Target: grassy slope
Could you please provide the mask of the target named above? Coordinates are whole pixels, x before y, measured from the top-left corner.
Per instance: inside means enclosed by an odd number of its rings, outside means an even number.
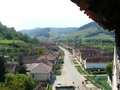
[[[82,30],[76,32],[65,36],[62,38],[61,39],[61,40],[65,40],[69,38],[71,39],[77,37],[75,36],[79,36],[76,38],[82,38],[83,40],[90,39],[107,39],[114,40],[114,38],[109,35],[103,34],[105,33],[98,34],[98,35],[86,38],[85,37],[87,34],[92,33],[98,31],[97,28],[93,27],[92,27]]]
[[[113,41],[115,39],[109,35],[103,34],[104,33],[94,36],[87,38],[90,39],[94,39],[92,38],[96,39],[94,38],[101,39],[109,39]]]
[[[61,37],[61,35],[51,30],[48,32],[50,34],[50,38],[54,38]],[[40,36],[36,38],[43,39],[47,39],[47,37],[41,36]]]
[[[62,38],[62,40],[70,38],[73,38],[77,36],[80,38],[85,38],[85,34],[86,36],[89,32],[90,33],[97,31],[97,29],[95,28],[86,28],[88,29],[81,30],[71,34],[67,35]]]
[[[49,34],[51,35],[49,36],[53,38],[60,37],[62,36],[60,34],[55,32],[51,30],[50,30]]]
[[[51,37],[51,38],[55,38],[59,36],[60,37],[64,35],[72,33],[77,31],[79,29],[76,27],[70,27],[66,28],[49,28],[50,32],[49,33]],[[45,30],[47,28],[35,28],[37,29],[24,30],[18,31],[24,34],[26,34],[32,37],[34,37],[37,33],[38,35],[39,31]],[[42,37],[44,36],[41,37],[41,36],[39,37],[37,38],[45,38],[47,37]]]
[[[24,41],[18,40],[0,40],[0,44],[7,44],[15,42],[16,43],[21,42],[22,43]]]

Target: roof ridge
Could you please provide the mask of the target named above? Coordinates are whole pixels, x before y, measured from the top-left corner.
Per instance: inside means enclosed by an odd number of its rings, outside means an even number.
[[[32,71],[37,68],[40,64],[40,62],[35,68],[30,71]],[[34,63],[33,62],[33,64],[34,64]],[[31,65],[32,65],[32,64],[31,63]]]
[[[42,65],[48,73],[48,72],[47,68],[44,66],[45,64],[47,67],[49,67],[49,65],[46,65],[46,64],[42,63],[41,61]],[[43,64],[44,64],[44,65]]]

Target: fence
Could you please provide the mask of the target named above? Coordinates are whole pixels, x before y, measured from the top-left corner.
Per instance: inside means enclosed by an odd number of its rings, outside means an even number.
[[[105,87],[107,90],[111,90],[111,88],[107,85],[100,81],[100,79],[107,79],[109,77],[105,76],[98,76],[94,77],[94,80],[98,83]]]

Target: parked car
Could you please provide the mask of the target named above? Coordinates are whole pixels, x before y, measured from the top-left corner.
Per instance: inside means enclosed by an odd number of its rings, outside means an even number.
[[[57,87],[61,87],[62,86],[60,82],[57,82]]]

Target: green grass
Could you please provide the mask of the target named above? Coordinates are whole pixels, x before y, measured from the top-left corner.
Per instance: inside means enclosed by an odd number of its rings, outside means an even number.
[[[107,79],[99,79],[99,80],[108,86],[111,87],[107,82]]]
[[[51,84],[49,85],[47,90],[52,90],[52,85]]]
[[[91,39],[95,38],[100,39],[108,39],[109,37],[110,40],[114,40],[114,38],[109,35],[103,34],[104,33],[100,34],[99,34],[95,36],[91,36],[91,37],[85,39]]]
[[[12,89],[4,88],[0,88],[0,90],[10,90]]]
[[[95,86],[98,88],[104,88],[106,90],[103,86],[99,84],[94,81],[94,76],[85,76],[85,78],[89,81]]]
[[[76,67],[79,73],[80,72],[81,74],[88,75],[88,76],[85,76],[85,78],[89,81],[95,86],[98,88],[104,88],[106,90],[106,88],[101,85],[95,82],[97,81],[94,81],[94,76],[90,76],[89,75],[87,71],[84,69],[84,70],[80,67],[82,66],[76,66]]]
[[[55,74],[56,75],[61,75],[61,71],[57,70]]]
[[[74,64],[78,64],[76,60],[74,58],[73,62]]]
[[[81,66],[76,66],[77,69],[79,73],[86,75],[88,75],[87,71],[82,69]]]
[[[64,59],[62,59],[61,61],[60,59],[60,64],[63,64],[64,63]]]
[[[9,44],[15,42],[15,43],[20,42],[24,42],[20,40],[0,40],[1,45],[2,43],[5,44]]]

